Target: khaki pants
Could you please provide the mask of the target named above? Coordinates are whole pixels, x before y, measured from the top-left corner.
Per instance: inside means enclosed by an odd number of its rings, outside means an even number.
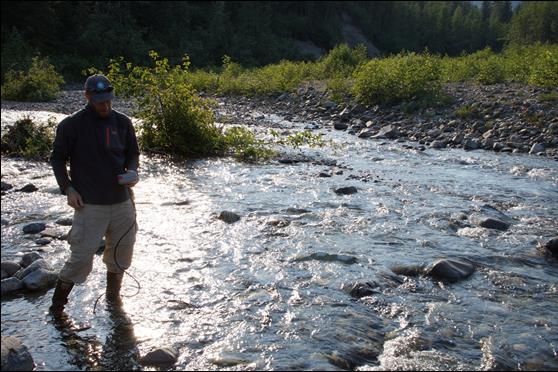
[[[137,224],[135,224],[135,207],[130,199],[122,203],[110,205],[102,205],[84,204],[84,208],[75,210],[72,227],[68,236],[68,241],[70,245],[71,254],[59,274],[59,278],[66,282],[83,283],[92,270],[94,256],[103,237],[105,237],[105,249],[102,261],[106,264],[108,272],[120,273],[130,267],[137,230]],[[115,262],[114,249],[119,240],[116,257],[117,263]]]

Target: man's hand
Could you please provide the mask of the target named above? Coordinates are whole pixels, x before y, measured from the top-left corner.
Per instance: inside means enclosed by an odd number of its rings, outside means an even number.
[[[66,190],[68,205],[75,209],[79,209],[83,208],[83,201],[81,196],[74,188],[70,186]]]
[[[127,173],[132,173],[135,175],[135,179],[133,181],[123,185],[127,187],[130,188],[131,188],[135,186],[139,181],[139,176],[135,170],[128,170]]]

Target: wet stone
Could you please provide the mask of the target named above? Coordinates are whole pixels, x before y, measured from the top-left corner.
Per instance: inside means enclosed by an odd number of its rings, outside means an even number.
[[[73,218],[69,217],[64,217],[66,218],[61,218],[56,221],[55,223],[62,226],[71,226],[73,222]]]
[[[349,285],[343,289],[352,297],[356,298],[360,298],[372,295],[378,292],[378,284],[374,282],[365,282],[363,283],[356,283]]]
[[[140,363],[144,365],[168,365],[176,363],[177,359],[178,359],[176,351],[172,349],[168,348],[161,348],[150,352],[140,359]]]
[[[227,211],[222,211],[219,216],[218,218],[229,224],[235,223],[236,222],[240,220],[240,216],[237,214],[233,212]]]
[[[37,191],[38,191],[38,189],[35,185],[31,184],[28,184],[26,185],[17,191],[19,191],[29,193],[31,193]]]
[[[485,228],[498,230],[505,231],[509,229],[510,225],[500,220],[492,218],[487,218],[480,223],[480,226]]]
[[[36,234],[44,230],[45,230],[46,226],[45,223],[32,223],[23,227],[23,232],[26,234]]]
[[[358,192],[357,188],[352,186],[348,187],[344,187],[334,190],[335,193],[339,195],[348,195],[353,194]]]
[[[426,275],[430,276],[436,279],[442,280],[446,280],[450,282],[453,282],[464,279],[471,275],[474,271],[474,266],[469,263],[455,260],[447,259],[442,259],[433,263],[431,267],[426,271]]]
[[[545,246],[548,251],[554,256],[558,256],[558,237],[555,237],[553,238],[547,242]]]
[[[40,238],[36,240],[35,239],[35,243],[39,245],[47,245],[51,243],[52,241],[52,239],[47,237],[42,237],[44,238]]]
[[[13,277],[8,278],[4,279],[1,282],[1,294],[2,296],[16,292],[22,289],[24,286],[23,282],[17,278]],[[2,370],[4,370],[3,367]]]
[[[25,268],[28,267],[36,261],[42,259],[43,257],[39,254],[35,252],[31,252],[26,254],[21,258],[20,265]]]
[[[17,262],[11,261],[2,261],[1,264],[1,278],[2,280],[9,277],[12,277],[15,273],[21,269],[21,267]]]
[[[11,184],[1,181],[1,191],[7,191],[13,188],[13,186]]]
[[[35,367],[33,359],[26,346],[21,343],[17,338],[10,336],[1,336],[1,371],[32,371]]]

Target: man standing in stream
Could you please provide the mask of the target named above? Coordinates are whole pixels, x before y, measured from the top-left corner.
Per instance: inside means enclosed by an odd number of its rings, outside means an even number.
[[[107,279],[106,296],[108,305],[121,306],[120,289],[124,272],[131,264],[137,228],[132,188],[138,182],[139,150],[135,133],[131,120],[125,115],[112,109],[113,87],[108,79],[102,75],[94,75],[87,78],[85,85],[86,106],[60,122],[57,128],[51,158],[51,164],[58,184],[63,195],[67,195],[67,202],[74,210],[73,224],[68,236],[71,253],[60,273],[49,310],[54,317],[61,317],[69,295],[74,285],[85,282],[92,269],[94,256],[104,236],[106,241],[103,261],[107,267]],[[69,176],[66,166],[69,159],[70,171]]]

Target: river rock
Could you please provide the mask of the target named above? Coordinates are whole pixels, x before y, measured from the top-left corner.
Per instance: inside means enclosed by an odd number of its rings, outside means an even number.
[[[42,231],[46,228],[46,225],[43,223],[32,223],[23,227],[23,232],[26,234],[36,234]]]
[[[1,336],[1,371],[33,371],[35,366],[33,359],[26,346],[20,342],[17,338],[10,336]]]
[[[357,135],[358,138],[369,138],[373,136],[374,135],[374,131],[370,129],[366,128],[364,129],[362,129]]]
[[[536,144],[533,144],[529,152],[529,154],[535,154],[546,151],[545,150],[545,146],[543,144],[539,143],[534,143]]]
[[[24,268],[25,268],[29,266],[34,262],[43,258],[41,255],[36,252],[29,252],[31,253],[27,253],[21,258],[20,265]]]
[[[218,218],[229,224],[235,223],[236,222],[240,220],[240,216],[233,212],[229,211],[222,211],[219,216]]]
[[[45,260],[44,259],[40,259],[35,261],[30,265],[30,266],[17,272],[15,275],[18,279],[23,280],[26,276],[39,269],[44,269],[48,271],[53,271],[53,267]]]
[[[547,242],[545,246],[548,251],[554,256],[558,256],[558,237],[555,237],[553,238]]]
[[[15,277],[9,277],[11,278],[2,279],[1,282],[1,295],[4,296],[4,295],[19,291],[20,290],[24,287],[24,285],[22,281]]]
[[[47,270],[43,268],[38,268],[25,276],[22,281],[26,288],[32,290],[36,290],[52,288],[56,283],[58,277],[58,273],[51,270]]]
[[[383,138],[394,139],[398,137],[399,133],[398,128],[393,125],[390,124],[381,128],[379,132],[375,135],[374,134],[373,138]]]
[[[17,262],[11,261],[2,261],[1,264],[1,278],[2,280],[6,278],[12,277],[15,273],[21,269],[21,267]]]
[[[26,185],[17,191],[19,191],[29,193],[31,193],[37,191],[38,189],[35,185],[31,184],[28,184]]]
[[[482,227],[490,229],[494,229],[504,231],[508,230],[510,226],[509,224],[500,220],[493,218],[485,218],[479,225]]]
[[[335,193],[339,195],[348,195],[353,194],[358,192],[357,188],[353,186],[349,186],[351,187],[344,187],[334,190]]]
[[[346,130],[348,128],[348,124],[340,122],[335,122],[334,125],[334,129],[339,130]]]
[[[13,188],[14,187],[10,184],[6,183],[2,181],[1,182],[1,191],[7,191]]]
[[[374,282],[366,282],[362,283],[355,283],[343,288],[350,296],[356,298],[360,298],[374,294],[378,292],[377,287],[378,289],[378,284]]]
[[[440,259],[432,264],[431,267],[426,270],[426,275],[427,275],[439,280],[445,280],[450,282],[454,282],[459,280],[464,279],[471,275],[474,271],[474,266],[470,263],[449,259]]]
[[[435,140],[430,145],[431,148],[437,149],[441,149],[446,147],[446,145],[443,141]]]
[[[160,348],[150,352],[140,359],[140,363],[143,365],[168,365],[176,363],[178,358],[177,353],[174,349],[170,348]]]
[[[61,218],[56,221],[55,223],[62,226],[71,226],[73,222],[73,218],[69,217],[64,217],[66,218]]]
[[[9,223],[9,221],[3,218],[1,218],[1,226],[7,226]]]
[[[52,238],[47,237],[43,237],[36,240],[35,241],[36,244],[39,245],[47,245],[51,243],[52,242]]]

